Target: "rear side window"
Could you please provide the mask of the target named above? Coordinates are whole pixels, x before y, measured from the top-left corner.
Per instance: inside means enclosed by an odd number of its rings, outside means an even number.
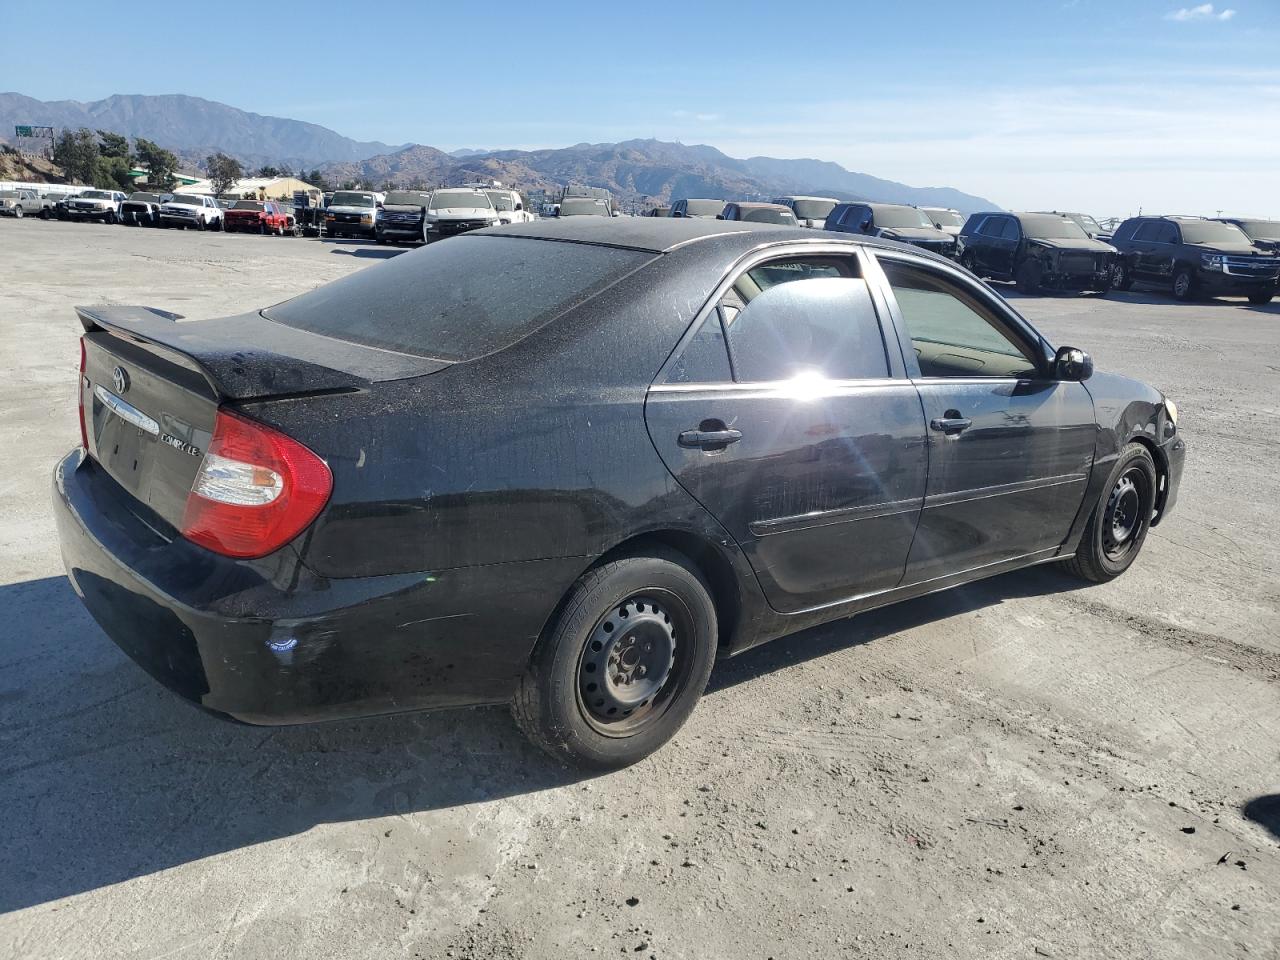
[[[722,299],[720,309],[737,382],[764,382],[790,379],[799,375],[816,374],[829,379],[887,378],[888,364],[880,328],[866,283],[857,275],[856,262],[840,258],[804,258],[770,262],[743,272]]]
[[[1006,220],[1002,217],[989,217],[982,226],[980,231],[981,235],[996,238],[1000,238],[1004,232]]]
[[[302,330],[373,347],[448,361],[467,361],[506,348],[656,257],[651,253],[585,244],[496,236],[462,236],[439,242],[366,269],[264,310],[266,318]]]

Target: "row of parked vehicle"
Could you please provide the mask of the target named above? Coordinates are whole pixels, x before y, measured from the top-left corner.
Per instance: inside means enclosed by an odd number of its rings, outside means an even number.
[[[171,194],[140,191],[127,194],[121,191],[101,189],[85,189],[77,193],[40,195],[35,189],[0,191],[0,214],[20,218],[28,216],[71,221],[93,221],[142,227],[192,228],[199,230],[220,230],[277,235],[300,235],[300,228],[290,207],[273,200],[221,200],[202,194]]]
[[[955,260],[982,278],[1014,282],[1021,293],[1036,293],[1047,289],[1106,292],[1112,289],[1129,290],[1136,281],[1166,286],[1181,301],[1207,295],[1245,296],[1253,304],[1265,304],[1280,292],[1280,222],[1254,218],[1208,218],[1188,216],[1137,216],[1124,221],[1110,235],[1088,214],[1053,211],[1039,212],[987,211],[965,217],[954,209],[867,202],[842,202],[830,197],[786,196],[769,203],[743,203],[691,198],[677,200],[668,208],[658,208],[650,215],[748,221],[875,236],[916,246]]]

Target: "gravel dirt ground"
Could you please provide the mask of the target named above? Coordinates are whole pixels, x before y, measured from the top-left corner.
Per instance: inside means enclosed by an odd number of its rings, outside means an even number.
[[[124,657],[84,612],[63,576],[49,507],[52,464],[76,441],[73,386],[78,328],[72,304],[142,302],[197,317],[227,314],[273,302],[393,254],[372,245],[21,221],[0,221],[0,718],[0,958],[562,958],[1035,957],[1207,958],[1280,956],[1280,442],[1280,304],[1258,309],[1232,299],[1185,306],[1158,292],[1018,299],[1017,305],[1053,339],[1090,349],[1100,367],[1150,380],[1178,403],[1189,452],[1180,503],[1128,574],[1107,586],[1084,587],[1047,567],[1010,575],[790,637],[717,666],[707,695],[677,739],[653,758],[614,775],[581,778],[527,747],[500,708],[275,729],[231,725],[181,704]]]

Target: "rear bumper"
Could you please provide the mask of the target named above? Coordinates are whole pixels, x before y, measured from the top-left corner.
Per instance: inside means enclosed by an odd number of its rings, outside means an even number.
[[[508,700],[555,600],[580,572],[583,559],[536,561],[367,578],[327,579],[315,576],[297,560],[291,546],[261,561],[233,561],[169,534],[92,461],[76,449],[55,467],[53,499],[63,561],[72,585],[102,629],[131,658],[165,686],[202,707],[254,724],[282,724],[421,709],[500,702]]]

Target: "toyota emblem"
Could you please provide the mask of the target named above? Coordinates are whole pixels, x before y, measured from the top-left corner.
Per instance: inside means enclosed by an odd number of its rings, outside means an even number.
[[[116,366],[113,371],[112,376],[114,386],[117,394],[123,394],[128,390],[130,382],[127,372],[120,366]]]

